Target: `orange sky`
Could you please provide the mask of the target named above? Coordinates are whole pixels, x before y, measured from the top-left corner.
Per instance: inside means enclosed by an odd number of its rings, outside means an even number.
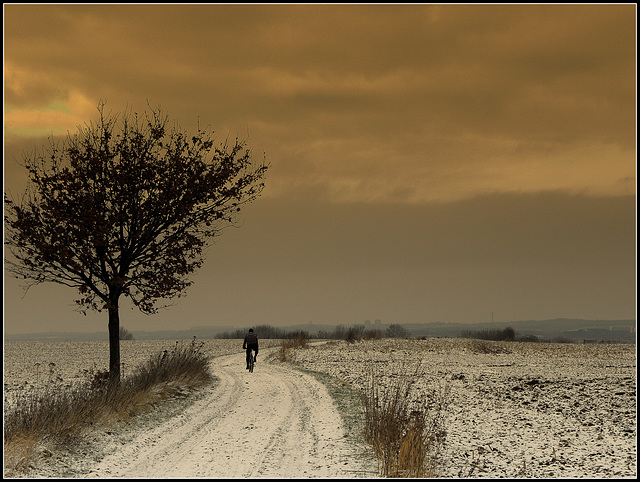
[[[256,156],[272,163],[263,196],[245,210],[243,228],[227,231],[217,240],[187,297],[176,306],[150,318],[129,310],[121,315],[128,329],[170,329],[180,320],[181,326],[307,322],[352,324],[380,318],[383,322],[488,321],[493,311],[497,321],[566,317],[600,319],[635,319],[636,223],[636,5],[232,5],[4,5],[5,118],[4,189],[15,196],[24,188],[24,176],[16,161],[51,135],[60,135],[96,118],[99,98],[115,113],[129,106],[142,112],[148,100],[189,130],[199,121],[212,126],[220,136],[247,136]],[[15,280],[5,279],[5,329],[7,333],[56,329],[99,331],[106,327],[106,314],[86,318],[72,311],[73,290],[56,286],[36,286],[23,298]],[[55,327],[45,320],[54,312]]]

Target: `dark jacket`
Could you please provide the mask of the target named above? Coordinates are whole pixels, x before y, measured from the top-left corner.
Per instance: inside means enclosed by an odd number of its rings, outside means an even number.
[[[247,333],[247,334],[244,339],[243,348],[244,349],[246,349],[248,345],[249,346],[258,346],[258,339],[254,332],[250,332],[252,333]]]

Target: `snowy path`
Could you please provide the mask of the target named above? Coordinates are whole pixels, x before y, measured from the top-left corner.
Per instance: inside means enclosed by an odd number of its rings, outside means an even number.
[[[313,377],[277,362],[268,363],[265,353],[261,352],[253,374],[244,369],[244,353],[224,356],[212,360],[211,372],[221,380],[208,394],[189,407],[185,412],[140,435],[105,458],[85,476],[96,477],[143,477],[147,478],[190,477],[353,477],[364,468],[358,461],[355,448],[350,445],[344,435],[342,421],[325,386]]]

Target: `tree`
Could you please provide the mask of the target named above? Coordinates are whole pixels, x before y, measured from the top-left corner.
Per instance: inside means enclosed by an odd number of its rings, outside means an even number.
[[[119,340],[133,340],[134,338],[133,334],[127,330],[127,329],[122,326],[120,326],[119,331]]]
[[[30,180],[27,189],[20,200],[8,199],[5,191],[5,243],[14,259],[5,259],[6,268],[16,277],[26,281],[26,288],[44,282],[54,282],[77,289],[80,297],[76,301],[80,310],[107,310],[110,351],[109,369],[113,377],[120,379],[119,327],[119,303],[121,295],[128,297],[145,314],[156,313],[158,300],[179,297],[192,282],[188,278],[203,263],[203,252],[212,238],[221,234],[223,228],[234,223],[241,206],[256,199],[263,189],[267,164],[252,165],[251,154],[244,141],[214,143],[212,131],[199,129],[191,136],[176,127],[167,130],[168,117],[158,108],[139,116],[126,111],[121,115],[105,115],[103,101],[98,105],[99,121],[78,127],[78,131],[59,144],[50,139],[49,146],[25,156],[23,164]]]
[[[510,341],[514,341],[516,336],[515,331],[512,327],[506,327],[502,332],[502,339],[505,340]]]
[[[400,324],[391,324],[385,331],[384,336],[390,338],[405,338],[410,335],[409,331]]]

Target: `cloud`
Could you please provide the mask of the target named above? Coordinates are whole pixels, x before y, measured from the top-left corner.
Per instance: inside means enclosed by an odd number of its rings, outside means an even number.
[[[97,106],[80,92],[70,92],[67,98],[55,100],[46,105],[37,105],[33,107],[24,106],[5,109],[4,121],[7,137],[34,137],[51,134],[58,135],[76,131],[77,127],[88,121],[96,113]],[[18,93],[26,88],[20,81],[13,80],[11,88]]]
[[[620,180],[635,178],[635,26],[633,6],[546,5],[292,5],[10,5],[5,7],[6,137],[62,132],[96,116],[97,101],[104,98],[115,112],[128,106],[143,110],[148,100],[163,107],[187,129],[198,120],[212,125],[221,136],[246,135],[260,158],[263,151],[273,165],[266,195],[285,196],[295,190],[311,190],[337,202],[449,202],[488,192],[525,192],[563,190],[601,196],[632,193],[631,183]]]

